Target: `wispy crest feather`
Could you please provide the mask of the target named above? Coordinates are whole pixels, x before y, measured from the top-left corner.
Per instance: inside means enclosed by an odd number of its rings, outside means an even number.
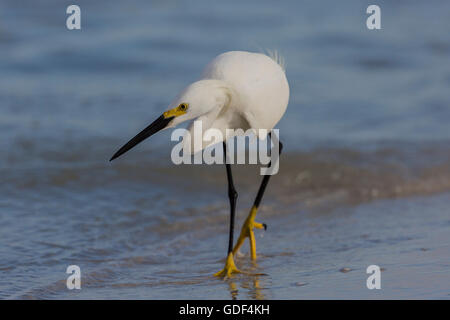
[[[286,65],[285,60],[277,50],[271,50],[267,49],[265,50],[268,56],[273,60],[281,67],[284,72],[286,71]]]

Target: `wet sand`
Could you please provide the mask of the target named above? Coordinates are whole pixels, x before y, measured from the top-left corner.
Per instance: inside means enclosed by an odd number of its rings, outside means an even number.
[[[257,219],[269,225],[267,231],[256,230],[258,264],[251,263],[245,245],[236,261],[239,268],[256,276],[242,273],[224,282],[211,276],[222,267],[226,251],[228,228],[228,208],[222,166],[159,167],[148,163],[141,166],[133,164],[133,157],[116,166],[86,163],[84,167],[13,170],[5,174],[8,184],[3,187],[1,234],[3,238],[0,289],[1,298],[38,299],[168,299],[362,299],[383,298],[394,299],[449,298],[450,228],[448,173],[444,158],[437,162],[436,152],[432,153],[436,163],[429,167],[430,162],[405,162],[391,174],[376,175],[386,170],[384,162],[376,159],[371,152],[352,151],[347,158],[348,152],[332,150],[299,154],[286,153],[279,174],[273,177]],[[240,194],[237,208],[238,220],[237,233],[249,209],[260,178],[257,167],[246,169],[235,165],[237,188]],[[66,267],[73,264],[79,265],[82,271],[82,290],[72,292],[66,288]],[[382,290],[366,289],[367,267],[374,264],[382,268]],[[402,187],[403,193],[389,192],[393,180]],[[298,172],[307,172],[310,178],[298,179]],[[402,159],[401,152],[397,151],[389,159]],[[363,188],[379,192],[360,193]],[[325,151],[327,162],[320,161]],[[144,166],[154,169],[146,172]]]

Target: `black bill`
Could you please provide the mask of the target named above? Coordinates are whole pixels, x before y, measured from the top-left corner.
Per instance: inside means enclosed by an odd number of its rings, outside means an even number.
[[[110,160],[111,161],[117,158],[128,151],[141,142],[167,126],[174,117],[165,118],[164,115],[162,115],[152,123],[133,138],[123,146],[114,154]]]

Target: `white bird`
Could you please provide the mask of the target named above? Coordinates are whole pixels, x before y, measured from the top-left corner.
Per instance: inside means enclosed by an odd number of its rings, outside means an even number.
[[[177,98],[170,104],[168,110],[116,152],[110,161],[115,159],[155,133],[163,129],[173,127],[188,120],[196,120],[201,121],[203,130],[214,128],[222,131],[224,153],[226,157],[226,140],[231,137],[228,129],[254,129],[260,139],[265,139],[266,135],[262,129],[272,130],[284,114],[288,104],[289,96],[289,87],[284,68],[277,57],[270,57],[264,54],[239,51],[231,51],[219,55],[209,63],[203,72],[201,79],[191,84],[179,94]],[[253,228],[267,228],[262,224],[254,221],[261,200],[271,175],[264,176],[253,205],[240,233],[237,243],[233,249],[233,235],[237,194],[234,186],[230,164],[225,164],[227,169],[228,187],[228,192],[230,204],[230,227],[228,253],[224,269],[214,275],[227,277],[234,273],[241,272],[235,267],[234,256],[248,236],[252,260],[256,259],[255,241]],[[193,135],[193,124],[189,127],[189,132]],[[282,146],[280,141],[280,154]]]

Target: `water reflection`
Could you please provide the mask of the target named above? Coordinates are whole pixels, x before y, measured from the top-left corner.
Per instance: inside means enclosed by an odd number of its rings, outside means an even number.
[[[266,288],[261,283],[261,279],[264,283],[264,278],[268,279],[268,275],[264,273],[258,272],[260,269],[256,262],[251,262],[251,266],[248,271],[244,271],[240,274],[239,274],[227,279],[228,284],[228,288],[230,295],[231,299],[235,300],[239,299],[250,299],[263,300],[267,299],[267,298],[264,292]],[[238,289],[245,289],[243,292]]]
[[[231,278],[227,280],[228,284],[228,289],[232,300],[243,299],[248,299],[263,300],[267,299],[267,298],[264,292],[266,288],[262,287],[260,283],[260,277],[265,275],[254,274],[256,275],[246,275],[240,278]],[[244,293],[238,288],[245,289]],[[246,296],[243,295],[246,294]]]

